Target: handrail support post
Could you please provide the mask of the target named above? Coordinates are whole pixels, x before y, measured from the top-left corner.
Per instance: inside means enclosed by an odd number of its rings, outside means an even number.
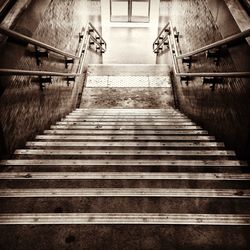
[[[68,64],[74,64],[74,59],[73,58],[67,59],[69,58],[65,57],[65,68],[68,69]]]
[[[75,76],[68,76],[67,79],[67,86],[69,86],[71,82],[75,82],[75,78],[76,80]]]
[[[182,59],[182,63],[187,65],[189,69],[191,68],[192,64],[192,56],[187,57],[183,58]]]
[[[40,66],[41,64],[41,58],[48,58],[49,53],[48,50],[43,51],[39,50],[40,49],[36,46],[34,46],[35,48],[35,52],[34,52],[35,54],[37,66]]]
[[[211,50],[208,50],[206,53],[206,58],[212,58],[214,62],[216,65],[217,67],[219,64],[219,63],[221,55],[221,47],[216,48]]]
[[[216,90],[215,89],[215,85],[218,84],[223,84],[224,80],[223,77],[203,77],[203,85],[208,84],[209,84],[212,91]]]
[[[53,84],[52,83],[52,77],[51,76],[47,77],[49,76],[39,76],[39,78],[40,90],[43,91],[45,87],[45,83]]]
[[[189,81],[193,79],[189,76],[180,76],[180,80],[181,82],[185,82],[186,86],[190,85],[189,84]]]

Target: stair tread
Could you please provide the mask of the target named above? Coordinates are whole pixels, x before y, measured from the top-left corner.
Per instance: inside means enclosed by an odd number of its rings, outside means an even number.
[[[235,152],[233,151],[219,150],[99,150],[94,149],[92,150],[76,150],[78,149],[73,150],[65,149],[66,150],[60,149],[25,149],[19,149],[15,151],[15,154],[47,154],[54,155],[52,154],[65,155],[103,155],[107,156],[112,155],[119,155],[132,156],[130,155],[145,156],[153,155],[162,156],[176,156],[180,155],[203,156],[235,156]]]
[[[123,117],[121,118],[116,116],[114,117],[94,117],[96,116],[89,117],[89,116],[84,118],[82,117],[78,117],[72,116],[74,117],[67,116],[66,118],[62,118],[61,121],[98,121],[107,122],[111,121],[115,122],[119,121],[126,122],[136,121],[137,122],[148,122],[152,121],[161,122],[191,122],[191,120],[187,118],[170,118],[166,117],[160,118],[154,118],[148,117],[150,118],[130,117]]]
[[[79,165],[79,166],[86,165],[90,166],[93,165],[107,165],[117,166],[115,165],[124,166],[157,166],[198,166],[231,166],[248,167],[248,163],[236,160],[151,160],[147,159],[139,160],[128,160],[124,161],[116,160],[81,160],[73,159],[75,160],[69,159],[12,159],[10,160],[0,160],[0,165],[5,166],[38,165],[36,166],[45,165],[64,165],[62,166]]]
[[[140,142],[118,141],[120,142],[110,141],[107,142],[103,141],[96,143],[98,142],[78,141],[32,141],[26,143],[26,147],[39,146],[62,147],[66,149],[68,147],[100,147],[104,146],[109,147],[159,147],[176,147],[174,148],[183,147],[188,147],[192,148],[199,147],[224,147],[224,143],[216,142],[198,142],[200,141],[192,142],[150,142],[146,141],[144,142]]]
[[[250,214],[190,214],[182,213],[178,214],[170,213],[6,213],[0,215],[0,224],[170,224],[193,225],[250,225]]]
[[[215,137],[211,136],[193,135],[178,135],[166,136],[158,135],[160,136],[146,135],[115,135],[104,136],[102,135],[39,135],[35,137],[38,140],[95,140],[93,141],[99,140],[106,141],[104,140],[112,141],[116,140],[127,141],[142,141],[146,140],[148,141],[152,140],[163,141],[215,141]]]
[[[250,174],[242,173],[239,174],[235,173],[191,173],[187,172],[169,173],[158,173],[136,172],[0,172],[0,180],[9,179],[24,179],[28,181],[32,179],[41,180],[56,180],[71,179],[75,180],[106,179],[117,180],[115,179],[128,180],[130,179],[135,180],[182,180],[207,180],[226,181],[224,180],[232,181],[236,180],[249,181],[250,179]]]
[[[111,126],[115,125],[118,126],[124,126],[122,127],[129,126],[197,126],[192,122],[180,122],[182,123],[174,122],[157,122],[153,121],[145,122],[140,122],[135,121],[131,122],[120,122],[116,121],[112,122],[109,121],[107,122],[100,121],[96,122],[88,122],[72,121],[74,122],[68,121],[60,121],[55,124],[57,125],[69,125],[88,126],[98,125]]]
[[[96,134],[103,135],[110,134],[114,135],[119,134],[119,135],[123,134],[128,135],[155,135],[207,135],[208,133],[207,131],[203,130],[153,130],[148,129],[140,130],[134,130],[136,131],[130,130],[103,130],[87,130],[89,129],[84,130],[80,130],[74,129],[76,130],[68,129],[55,129],[53,130],[46,130],[45,129],[44,134],[67,134],[71,135],[78,134],[88,134],[92,135]]]
[[[15,189],[10,189],[6,188],[4,189],[0,189],[0,197],[65,197],[183,197],[187,198],[191,197],[204,198],[250,198],[250,189],[192,189],[184,188],[186,189],[176,188],[37,188]]]
[[[137,125],[100,125],[100,127],[97,123],[97,125],[53,125],[52,124],[51,129],[86,129],[101,130],[108,129],[131,130],[143,130],[147,129],[154,130],[189,130],[202,129],[198,126],[192,125],[158,125],[156,128],[155,125],[141,125],[143,126]]]

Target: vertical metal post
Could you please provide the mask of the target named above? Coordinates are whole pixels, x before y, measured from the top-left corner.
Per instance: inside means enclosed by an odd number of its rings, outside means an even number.
[[[132,20],[132,0],[128,0],[128,22],[131,22]]]

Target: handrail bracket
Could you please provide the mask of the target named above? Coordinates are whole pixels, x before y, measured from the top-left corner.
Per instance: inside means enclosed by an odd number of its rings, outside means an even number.
[[[36,60],[37,67],[38,66],[42,65],[41,64],[41,58],[48,58],[49,54],[48,50],[45,50],[43,51],[38,48],[39,47],[35,45],[34,48],[35,46],[35,52],[34,52]]]

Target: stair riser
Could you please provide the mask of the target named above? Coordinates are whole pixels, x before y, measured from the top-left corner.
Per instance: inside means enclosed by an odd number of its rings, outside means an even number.
[[[67,213],[73,212],[78,213],[154,213],[249,213],[250,199],[208,198],[176,198],[167,197],[163,198],[151,197],[84,197],[65,197],[57,198],[59,197],[47,198],[23,198],[0,198],[1,205],[0,210],[1,213],[46,213],[62,212]]]
[[[18,225],[14,227],[10,225],[1,225],[0,228],[1,231],[0,240],[3,246],[2,250],[16,250],[16,246],[19,238],[22,243],[20,250],[34,250],[35,245],[37,250],[52,249],[58,249],[59,245],[61,250],[65,248],[70,249],[74,249],[76,244],[82,249],[131,249],[135,250],[146,249],[187,249],[185,250],[197,249],[197,237],[191,237],[192,233],[199,236],[199,240],[198,244],[204,250],[210,250],[223,245],[223,249],[248,249],[250,242],[248,226],[221,226],[179,225],[126,225],[122,224],[116,225],[91,225],[82,224],[78,225]],[[41,238],[46,234],[46,239],[38,246],[37,242],[41,242]],[[174,246],[173,243],[173,234],[174,236]],[[71,244],[74,247],[70,248]]]
[[[210,189],[208,188],[219,189],[229,188],[236,189],[245,189],[249,188],[249,181],[235,181],[211,180],[97,180],[99,179],[91,180],[42,180],[32,180],[32,178],[28,178],[23,180],[0,180],[0,188],[63,188],[184,188],[199,188]]]
[[[209,166],[156,166],[158,165],[152,166],[135,166],[126,166],[118,165],[114,166],[108,165],[91,166],[87,165],[69,165],[65,166],[61,165],[52,165],[48,164],[48,165],[13,166],[11,166],[2,168],[3,171],[22,172],[28,171],[47,172],[51,171],[52,172],[69,172],[73,171],[78,172],[133,172],[180,172],[203,173],[208,173],[206,172],[215,173],[241,173],[242,171],[246,173],[250,173],[250,169],[234,166],[217,166],[213,167]]]
[[[35,154],[16,154],[14,155],[14,159],[65,159],[73,159],[94,160],[124,160],[122,161],[129,160],[236,160],[235,156],[219,155],[184,155],[186,154],[178,155],[166,155],[168,156],[160,155],[106,155],[97,155],[99,154],[91,155],[85,155],[70,153],[67,155],[64,153],[60,154],[56,153],[52,154],[53,153],[47,153],[39,154],[33,153]]]

